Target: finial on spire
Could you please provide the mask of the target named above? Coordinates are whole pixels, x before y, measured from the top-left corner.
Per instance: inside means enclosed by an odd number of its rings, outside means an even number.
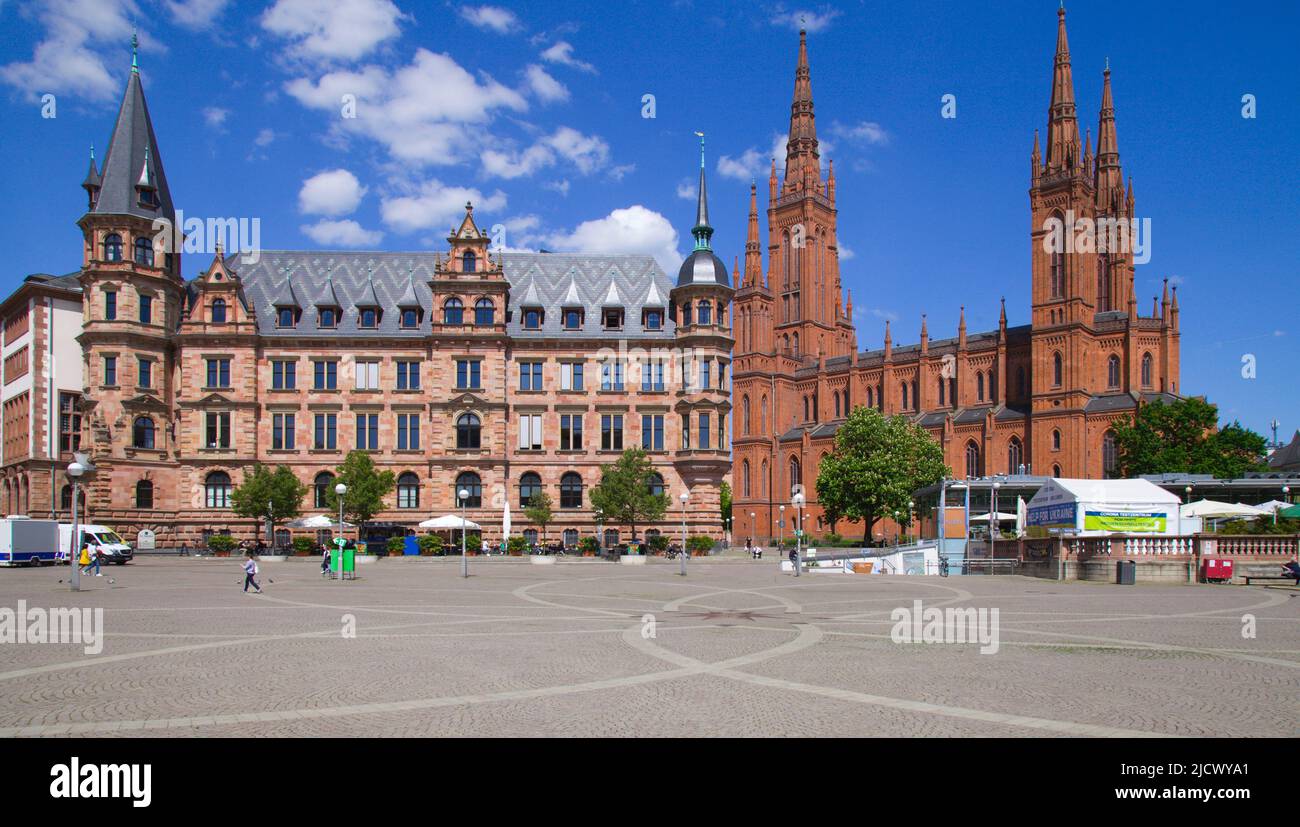
[[[138,47],[139,45],[138,30],[133,30],[133,35],[131,40],[133,53],[132,62],[132,72],[138,75]]]
[[[710,239],[714,229],[709,225],[704,147],[704,133],[695,130],[696,135],[700,137],[700,149],[701,155],[698,190],[697,213],[695,225],[692,230],[692,234],[695,238],[695,250],[710,250]]]
[[[705,133],[699,131],[695,131],[694,134],[700,138],[700,166],[701,170],[705,170]]]

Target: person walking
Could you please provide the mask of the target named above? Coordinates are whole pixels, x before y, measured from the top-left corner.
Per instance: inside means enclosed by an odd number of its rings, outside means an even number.
[[[82,547],[79,563],[82,567],[82,574],[89,574],[93,567],[96,576],[102,576],[100,559],[97,551],[91,544],[87,542]]]
[[[248,551],[245,563],[243,564],[243,568],[246,574],[243,591],[247,592],[249,585],[252,585],[256,592],[260,594],[262,590],[255,577],[258,572],[258,569],[253,551]]]
[[[330,575],[331,552],[328,546],[323,546],[321,569],[321,576],[326,577]]]

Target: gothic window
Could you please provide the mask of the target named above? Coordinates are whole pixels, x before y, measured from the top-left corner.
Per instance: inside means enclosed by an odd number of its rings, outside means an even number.
[[[1107,378],[1108,388],[1115,389],[1120,386],[1120,360],[1118,356],[1113,355],[1109,357],[1107,365]]]
[[[133,444],[135,448],[153,449],[155,446],[155,425],[152,419],[148,417],[142,416],[134,420],[133,431]]]
[[[522,475],[520,479],[520,508],[526,508],[530,507],[533,496],[542,492],[542,481],[540,475],[533,472],[529,472]]]
[[[1051,253],[1050,270],[1050,276],[1051,298],[1062,298],[1064,294],[1064,253],[1058,250]]]
[[[1150,353],[1145,353],[1142,358],[1141,365],[1141,383],[1144,388],[1148,388],[1152,386],[1152,369],[1153,361]]]
[[[481,480],[478,474],[471,472],[463,472],[456,478],[455,493],[456,507],[475,508],[482,508],[482,487]],[[466,493],[467,497],[461,498],[461,491]]]
[[[135,487],[135,507],[138,509],[152,509],[154,506],[154,487],[152,482],[148,480],[139,480]]]
[[[1059,465],[1052,465],[1052,478],[1061,478],[1061,469]]]
[[[917,379],[913,379],[911,386],[911,396],[914,409],[920,410],[919,383]]]
[[[769,475],[768,462],[765,458],[761,464],[760,482],[761,484],[761,495],[765,497],[768,496],[769,490]]]
[[[760,410],[760,433],[766,434],[767,430],[767,420],[766,418],[768,402],[766,395],[763,395]]]
[[[1113,432],[1108,430],[1103,436],[1102,444],[1103,472],[1103,478],[1109,479],[1114,476],[1117,466],[1117,445],[1115,436]]]
[[[315,477],[313,484],[314,502],[314,507],[318,509],[330,508],[330,503],[329,494],[333,491],[335,476],[328,472],[322,472]]]
[[[793,334],[793,355],[798,358],[800,351],[799,334],[797,332]]]
[[[449,325],[458,325],[463,324],[463,318],[464,310],[462,301],[458,298],[453,297],[448,299],[444,302],[444,324]]]
[[[750,465],[748,459],[742,461],[742,494],[747,498],[751,496],[751,484]]]
[[[457,449],[479,449],[481,445],[481,421],[477,415],[471,413],[461,414],[456,423],[457,443]]]
[[[941,407],[946,406],[946,380],[941,376],[938,380],[938,403]]]
[[[803,400],[803,421],[806,422],[810,421],[810,414],[809,399],[806,395]]]
[[[742,397],[742,419],[743,433],[747,435],[751,433],[751,419],[750,402],[749,397],[746,395]]]
[[[122,259],[123,249],[122,237],[119,234],[113,233],[105,236],[103,244],[104,254],[104,260],[108,262],[120,262]]]
[[[1062,442],[1061,431],[1054,429],[1052,432],[1051,438],[1052,450],[1057,451],[1061,450]]]
[[[997,401],[997,383],[996,374],[992,371],[990,371],[988,376],[989,394],[989,401],[996,403]]]
[[[1060,352],[1053,353],[1053,387],[1061,387],[1063,384],[1063,360]]]
[[[976,442],[972,440],[967,444],[966,451],[966,476],[969,478],[974,478],[982,476],[982,468],[980,450]]]
[[[789,488],[792,495],[798,490],[802,483],[801,470],[801,466],[797,457],[791,456],[789,463]]]
[[[230,476],[224,472],[218,471],[208,475],[205,481],[205,503],[207,508],[229,508],[232,488]]]
[[[1008,444],[1008,473],[1015,474],[1019,473],[1019,468],[1023,462],[1023,447],[1019,438],[1013,435]]]
[[[215,324],[222,324],[226,322],[226,303],[224,299],[218,298],[213,300],[211,307],[211,321]]]
[[[840,418],[841,414],[841,409],[840,398],[837,392],[834,395],[834,415],[836,419]]]
[[[976,376],[977,380],[976,384],[977,388],[977,400],[982,403],[985,399],[985,385],[984,374],[981,372],[977,372]]]
[[[560,507],[566,509],[577,509],[582,507],[582,481],[580,475],[575,472],[568,472],[562,476],[560,486]]]
[[[1097,260],[1097,308],[1099,312],[1105,312],[1111,310],[1109,267],[1109,262],[1105,255],[1099,254]]]
[[[869,387],[867,390],[867,406],[870,408],[874,408],[874,389]]]
[[[909,403],[908,395],[909,391],[907,383],[903,382],[901,385],[901,410],[907,410],[909,406],[908,401]]]
[[[417,475],[410,472],[405,472],[397,479],[397,505],[399,509],[417,509],[419,505],[419,493],[420,483]]]

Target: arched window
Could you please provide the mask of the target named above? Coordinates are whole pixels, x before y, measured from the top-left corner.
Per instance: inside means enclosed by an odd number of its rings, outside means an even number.
[[[769,467],[768,462],[765,458],[761,464],[760,480],[761,492],[761,496],[765,497],[769,495]]]
[[[72,504],[72,496],[73,490],[71,485],[64,485],[61,490],[60,495],[60,509],[66,511],[71,510]]]
[[[1103,478],[1108,479],[1113,477],[1117,468],[1117,445],[1115,436],[1113,432],[1108,430],[1104,433],[1102,443],[1103,473]]]
[[[134,241],[135,261],[136,264],[153,267],[154,262],[154,250],[150,239],[146,237],[139,237]]]
[[[1142,358],[1141,365],[1141,382],[1142,386],[1148,388],[1152,386],[1152,371],[1153,361],[1150,353],[1145,353]]]
[[[207,508],[229,508],[232,486],[230,477],[226,472],[217,471],[209,474],[205,480],[205,504]]]
[[[801,466],[798,457],[792,456],[789,462],[789,478],[788,478],[790,493],[793,495],[798,489],[797,487],[802,485]]]
[[[1051,254],[1050,267],[1051,298],[1061,298],[1064,293],[1064,252],[1055,249]],[[1056,219],[1063,222],[1063,220],[1058,214]],[[1072,232],[1072,229],[1067,228],[1067,232]]]
[[[495,305],[489,298],[481,298],[475,302],[475,326],[490,326],[494,324],[495,320]]]
[[[533,496],[542,492],[542,481],[540,475],[531,471],[522,475],[520,479],[519,494],[519,503],[521,508],[526,508],[530,507]]]
[[[581,476],[575,472],[568,472],[562,476],[560,484],[560,507],[564,509],[577,509],[582,507],[582,500],[583,488]]]
[[[481,445],[481,421],[477,415],[471,413],[461,414],[456,423],[457,443],[457,449],[479,449]]]
[[[875,408],[874,401],[874,390],[870,386],[867,390],[867,407],[871,408]]]
[[[137,448],[152,449],[155,447],[155,425],[152,419],[146,416],[142,416],[135,419],[133,427],[133,446]]]
[[[565,529],[562,534],[562,540],[565,547],[570,548],[576,546],[579,540],[579,533],[577,529]]]
[[[1061,450],[1061,446],[1062,442],[1061,433],[1059,430],[1053,429],[1051,437],[1052,450],[1057,451]]]
[[[803,420],[806,422],[810,421],[810,401],[808,397],[804,395],[803,400]]]
[[[941,407],[946,406],[946,381],[941,375],[938,381],[938,403]]]
[[[974,478],[982,476],[982,467],[980,450],[976,442],[972,440],[968,442],[966,449],[966,476],[969,478]]]
[[[913,379],[911,385],[911,397],[914,410],[920,410],[919,386],[919,382],[917,379]]]
[[[1052,467],[1052,478],[1061,478],[1061,469],[1059,465],[1054,464]]]
[[[799,335],[797,332],[793,334],[792,344],[793,346],[793,355],[798,357],[800,353],[800,346]]]
[[[751,432],[751,421],[750,402],[749,397],[746,395],[742,397],[742,421],[743,433],[747,435]]]
[[[1111,310],[1109,263],[1105,255],[1099,254],[1097,258],[1097,308],[1099,312],[1105,312]]]
[[[768,402],[766,395],[764,395],[761,400],[760,415],[760,433],[767,433],[767,420],[766,418]]]
[[[751,481],[750,464],[747,459],[742,461],[742,495],[748,498],[751,496]]]
[[[444,324],[451,325],[458,325],[463,324],[464,311],[462,301],[458,298],[453,297],[446,300],[444,304]]]
[[[475,508],[480,508],[482,504],[482,486],[480,477],[474,472],[463,472],[457,477],[455,487],[455,495],[456,507]],[[467,495],[462,499],[461,494],[463,490]]]
[[[841,407],[840,398],[837,391],[834,395],[834,415],[836,419],[840,418],[841,414]]]
[[[1053,353],[1053,387],[1061,387],[1063,384],[1063,360],[1060,352]]]
[[[330,494],[333,492],[335,478],[334,475],[328,472],[321,472],[314,478],[313,485],[314,496],[313,499],[315,508],[320,509],[331,508]]]
[[[648,478],[647,485],[649,493],[653,496],[663,496],[665,492],[665,487],[663,477],[657,473],[651,473]]]
[[[903,382],[901,385],[901,409],[906,410],[909,408],[909,390],[907,382]]]
[[[1019,468],[1023,462],[1023,447],[1019,438],[1013,435],[1008,444],[1008,473],[1013,474],[1019,473]]]
[[[996,403],[997,401],[997,383],[996,372],[990,371],[988,375],[989,401]]]
[[[417,509],[419,505],[420,480],[418,476],[411,472],[403,472],[397,480],[397,505],[399,509]]]
[[[413,329],[417,327],[419,322],[419,311],[416,309],[402,309],[400,318],[401,322],[402,329]]]
[[[702,300],[697,304],[697,322],[701,325],[708,325],[712,323],[712,306],[710,302]]]
[[[954,376],[948,379],[949,397],[949,403],[951,407],[956,408],[958,403],[957,380]]]
[[[976,381],[977,391],[977,400],[981,402],[985,401],[985,383],[984,374],[981,372],[977,372],[976,376],[977,382]]]
[[[122,238],[119,234],[113,233],[105,236],[103,244],[104,256],[104,260],[108,262],[122,262],[123,248]]]
[[[462,256],[462,271],[465,273],[472,273],[476,272],[477,266],[477,257],[473,251],[465,251]]]
[[[154,506],[154,486],[151,480],[141,480],[136,483],[135,490],[135,507],[138,509],[152,509]]]
[[[1107,377],[1108,387],[1112,389],[1118,388],[1120,384],[1120,360],[1118,356],[1113,355],[1109,357],[1107,365]]]

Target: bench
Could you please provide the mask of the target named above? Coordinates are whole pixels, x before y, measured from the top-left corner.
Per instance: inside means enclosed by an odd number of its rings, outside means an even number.
[[[1263,580],[1295,581],[1296,577],[1290,574],[1283,573],[1280,564],[1276,566],[1268,565],[1259,565],[1244,567],[1242,573],[1245,584],[1250,585],[1252,581]]]

